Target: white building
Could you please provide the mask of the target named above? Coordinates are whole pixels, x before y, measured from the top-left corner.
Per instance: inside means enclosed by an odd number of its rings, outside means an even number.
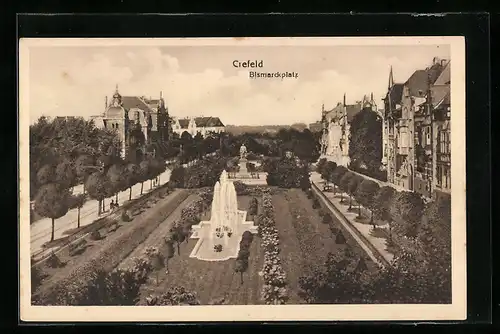
[[[346,166],[350,163],[349,152],[349,146],[350,124],[355,115],[360,112],[363,108],[371,107],[373,111],[378,112],[377,107],[372,94],[370,100],[365,96],[362,101],[358,101],[353,105],[347,105],[345,94],[343,103],[339,102],[336,107],[328,111],[322,107],[322,117],[323,133],[321,141],[321,157],[334,162],[338,165]]]
[[[210,133],[218,133],[225,132],[225,126],[221,121],[219,117],[192,117],[180,119],[174,118],[172,122],[172,131],[180,136],[185,132],[189,133],[193,138],[199,132],[204,138]]]

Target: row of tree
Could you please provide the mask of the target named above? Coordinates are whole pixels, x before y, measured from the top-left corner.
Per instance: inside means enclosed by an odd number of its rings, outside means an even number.
[[[248,151],[257,156],[262,155],[273,157],[282,157],[286,151],[292,152],[301,159],[307,161],[312,162],[318,160],[320,149],[318,134],[312,133],[308,128],[301,131],[291,128],[287,129],[283,128],[273,135],[262,133],[246,133],[238,135],[234,135],[230,133],[209,133],[204,137],[199,133],[193,136],[187,132],[183,132],[181,136],[174,134],[168,144],[168,157],[179,157],[181,162],[185,162],[200,158],[206,154],[218,151],[224,156],[239,156],[240,146],[245,145]]]
[[[277,159],[275,158],[264,159],[263,166],[264,171],[267,172],[267,184],[270,186],[276,186],[284,188],[297,188],[306,189],[310,188],[309,174],[309,163],[302,161],[298,161],[294,158],[285,156]]]
[[[110,155],[109,152],[113,151],[119,151],[120,144],[118,138],[114,132],[110,130],[97,128],[92,120],[85,120],[79,117],[69,118],[61,118],[49,119],[45,117],[40,117],[35,123],[30,126],[30,195],[32,200],[37,192],[39,187],[43,185],[38,182],[37,174],[45,165],[57,165],[62,163],[61,168],[69,161],[75,162],[78,157],[83,156],[88,156],[93,159],[97,159],[102,156]],[[78,179],[74,183],[80,183],[84,180],[81,175],[77,175]]]
[[[35,197],[35,212],[42,216],[52,219],[52,226],[51,241],[54,240],[54,229],[55,219],[62,217],[72,208],[78,208],[78,228],[80,224],[80,210],[88,197],[98,201],[98,216],[105,210],[105,199],[114,196],[118,204],[118,193],[129,188],[129,201],[132,197],[132,185],[141,183],[141,195],[143,191],[143,185],[145,181],[150,180],[152,189],[153,180],[157,179],[167,169],[164,161],[152,158],[141,162],[140,164],[128,163],[113,153],[95,159],[92,155],[81,155],[74,160],[66,159],[55,165],[48,163],[41,167],[36,174],[37,182],[40,186]],[[84,189],[82,194],[73,195],[71,190],[79,181],[83,179]]]
[[[435,283],[442,287],[444,291],[449,292],[448,286],[451,281],[451,199],[446,195],[426,204],[418,193],[405,191],[397,191],[393,188],[388,186],[381,187],[376,183],[331,162],[327,162],[322,159],[316,167],[325,181],[334,183],[334,192],[338,189],[343,193],[347,193],[351,199],[355,198],[357,203],[370,210],[373,216],[389,224],[389,240],[396,248],[396,268],[402,267],[405,262],[404,270],[411,270],[415,279],[419,278],[417,271],[425,271],[425,279],[430,279],[433,274],[439,282],[434,280],[427,282],[429,286]],[[418,267],[409,268],[409,263],[413,263]],[[406,257],[411,255],[411,262]],[[421,268],[424,264],[428,268]],[[388,274],[394,274],[391,270]]]

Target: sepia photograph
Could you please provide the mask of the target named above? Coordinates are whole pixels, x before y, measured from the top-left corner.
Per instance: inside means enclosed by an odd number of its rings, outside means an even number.
[[[19,47],[19,164],[20,204],[19,228],[21,320],[27,321],[163,321],[462,320],[466,318],[465,43],[464,37],[303,37],[297,38],[20,39]]]

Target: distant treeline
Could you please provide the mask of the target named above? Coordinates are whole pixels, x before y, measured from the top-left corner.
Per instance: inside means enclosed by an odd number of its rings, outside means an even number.
[[[289,129],[291,128],[300,131],[302,131],[307,128],[307,125],[303,123],[297,123],[290,125],[226,125],[225,130],[229,133],[236,135],[240,135],[244,133],[275,133],[282,129]]]

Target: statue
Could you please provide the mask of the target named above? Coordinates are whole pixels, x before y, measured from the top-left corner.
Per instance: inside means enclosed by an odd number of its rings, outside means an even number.
[[[240,148],[240,159],[244,159],[246,158],[247,150],[245,145],[243,143]]]

